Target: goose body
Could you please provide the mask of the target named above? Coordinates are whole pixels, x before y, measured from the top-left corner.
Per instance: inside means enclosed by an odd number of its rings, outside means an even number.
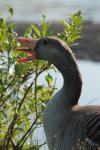
[[[49,112],[50,106],[53,110],[54,109],[53,106],[51,106],[48,104],[47,108],[46,108],[44,116],[44,127],[47,139],[48,146],[50,150],[91,150],[98,150],[100,147],[100,107],[94,106],[82,106],[84,107],[75,106],[71,109],[68,110],[64,109],[66,107],[60,108],[59,108],[61,111],[61,113],[57,112],[57,110],[52,112]],[[49,116],[49,121],[48,119]],[[55,117],[52,117],[53,116]]]
[[[82,80],[80,72],[75,58],[70,48],[61,40],[57,38],[51,37],[47,38],[43,38],[37,40],[29,39],[28,43],[27,40],[23,38],[19,38],[18,41],[25,44],[30,48],[32,52],[35,51],[35,56],[37,59],[44,60],[48,61],[56,66],[61,73],[64,79],[64,83],[62,88],[56,93],[48,103],[44,112],[43,119],[43,124],[46,136],[48,146],[49,150],[98,150],[100,147],[100,106],[80,106],[78,103],[79,98],[81,93],[82,84]],[[31,55],[31,59],[25,59],[28,60],[32,60],[33,55],[32,57]],[[20,62],[24,60],[22,59],[21,58]]]

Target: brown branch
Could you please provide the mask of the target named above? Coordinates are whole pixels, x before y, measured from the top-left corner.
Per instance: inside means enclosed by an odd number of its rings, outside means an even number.
[[[11,137],[13,133],[13,130],[15,122],[16,121],[18,116],[17,113],[15,113],[13,119],[11,123],[5,136],[4,145],[6,148],[6,150],[9,150],[9,142],[11,141]]]
[[[26,139],[27,135],[30,135],[30,133],[33,127],[36,123],[38,118],[38,117],[37,115],[34,121],[31,125],[29,129],[27,131],[23,136],[20,141],[17,145],[18,146],[22,148],[22,147],[27,139],[27,137]],[[21,143],[22,143],[22,144],[21,145]]]
[[[51,97],[52,95],[53,94],[55,89],[56,83],[57,78],[56,77],[54,84],[54,85],[50,94]]]
[[[46,142],[45,142],[40,145],[38,146],[41,147],[43,146],[46,145]]]
[[[41,68],[39,72],[39,74],[40,74],[46,70],[52,65],[46,62],[45,62]]]
[[[9,142],[11,141],[10,137],[11,136],[13,135],[13,131],[15,123],[18,117],[18,114],[15,112],[13,119],[11,123],[8,128],[7,135],[6,133],[5,138],[4,145],[6,145],[6,149],[8,150],[9,148]],[[32,82],[26,91],[23,98],[18,107],[18,112],[20,110],[23,103],[27,95],[33,84],[33,82]],[[9,135],[10,135],[10,136],[9,136]]]
[[[28,74],[25,74],[23,78],[22,79],[22,80],[17,87],[17,89],[19,85],[20,86],[26,81],[24,80],[28,81],[26,80],[28,76],[34,73],[34,72],[30,70],[26,73]],[[1,108],[5,103],[6,102],[8,97],[9,97],[10,94],[11,95],[13,92],[14,91],[16,90],[16,86],[11,93],[8,95],[7,96],[6,98],[5,96],[5,99],[0,105]],[[6,91],[10,86],[13,82],[16,76],[16,74],[10,83],[9,83],[5,90]],[[3,93],[0,97],[1,100],[3,97]],[[31,71],[31,72],[30,73],[30,71]],[[20,77],[19,76],[19,78],[20,78]]]
[[[29,73],[25,74],[25,76],[24,76],[22,81],[20,82],[18,86],[21,86],[25,80],[26,80],[28,76],[32,74],[33,73],[27,72]],[[9,97],[9,95],[11,95],[13,92],[14,91],[17,89],[15,87],[13,90],[7,97],[5,97],[5,99],[0,105],[1,108],[5,103],[6,102],[8,97]],[[10,86],[13,82],[16,76],[16,74],[13,79],[8,85],[5,90],[6,91]],[[1,100],[3,97],[3,93],[0,98]],[[17,86],[17,88],[18,88],[18,87]]]
[[[24,150],[37,150],[37,148],[34,144],[33,146],[27,149]],[[40,148],[45,145],[46,145],[46,142],[45,142],[41,144],[37,147]]]
[[[34,83],[34,95],[35,105],[36,115],[37,117],[37,112],[38,114],[37,109],[37,84],[38,72],[38,62],[37,60],[36,65],[35,77],[34,81],[35,85]]]
[[[15,76],[14,76],[10,83],[9,83],[5,89],[5,91],[6,91],[14,80]],[[3,101],[0,105],[1,108],[2,106],[6,101],[7,100]],[[2,99],[4,95],[2,94],[1,93],[0,99]]]
[[[18,112],[20,110],[23,103],[29,91],[33,85],[34,82],[32,82],[26,91],[23,98],[18,107]]]

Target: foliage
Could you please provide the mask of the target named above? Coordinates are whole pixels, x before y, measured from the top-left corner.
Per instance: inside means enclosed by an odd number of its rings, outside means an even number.
[[[36,129],[42,125],[42,117],[43,111],[48,101],[52,96],[56,89],[55,85],[56,81],[55,81],[50,73],[46,73],[44,79],[47,84],[39,84],[38,81],[39,76],[45,71],[53,67],[48,62],[42,61],[38,61],[30,62],[19,64],[16,60],[24,55],[20,52],[16,52],[15,49],[20,46],[16,39],[18,34],[14,31],[15,25],[14,23],[6,23],[10,19],[8,18],[13,15],[13,9],[9,6],[9,17],[4,19],[1,15],[0,18],[0,149],[7,150],[12,149],[16,150],[27,149],[31,149],[38,150],[46,143],[40,143],[37,138],[35,138],[34,134]],[[57,34],[58,37],[64,40],[69,44],[71,44],[76,41],[76,39],[80,38],[82,18],[80,13],[76,13],[70,17],[70,22],[64,21],[65,27],[64,32]],[[24,37],[30,37],[37,38],[54,35],[50,26],[50,22],[46,21],[46,15],[42,15],[42,20],[39,24],[39,28],[33,24],[28,27],[24,34]]]
[[[81,12],[80,11],[70,16],[70,21],[68,22],[64,20],[63,22],[65,26],[64,31],[63,33],[58,33],[58,37],[62,39],[69,45],[71,45],[77,40],[81,37],[82,25],[82,19]]]

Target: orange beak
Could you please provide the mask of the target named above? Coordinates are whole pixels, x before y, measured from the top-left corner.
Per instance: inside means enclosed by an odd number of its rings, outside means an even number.
[[[20,62],[24,62],[31,61],[36,59],[36,55],[34,49],[35,48],[38,41],[38,39],[34,39],[28,38],[19,37],[17,40],[20,44],[24,44],[26,47],[17,48],[18,51],[22,51],[27,53],[29,55],[25,58],[21,58],[17,61]]]

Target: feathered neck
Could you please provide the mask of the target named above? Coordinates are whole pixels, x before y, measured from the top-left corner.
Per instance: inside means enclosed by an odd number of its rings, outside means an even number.
[[[62,90],[62,95],[67,96],[63,98],[66,99],[67,103],[67,105],[72,106],[77,105],[78,103],[79,98],[81,93],[82,84],[82,80],[81,75],[79,71],[78,64],[77,66],[76,60],[73,54],[69,48],[68,46],[67,49],[69,49],[69,54],[66,55],[66,53],[60,61],[55,64],[55,65],[61,73],[63,77],[64,81],[63,88],[62,86],[61,92]]]

